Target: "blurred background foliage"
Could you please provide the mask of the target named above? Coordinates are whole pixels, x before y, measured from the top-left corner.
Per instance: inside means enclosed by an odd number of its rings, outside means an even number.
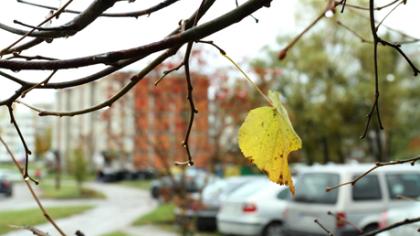
[[[265,55],[253,61],[252,66],[258,73],[259,78],[271,82],[273,89],[280,91],[287,106],[294,126],[303,141],[303,151],[295,158],[311,163],[343,162],[353,159],[361,161],[384,161],[414,154],[420,147],[420,138],[417,126],[419,122],[417,104],[419,97],[417,92],[420,85],[418,80],[412,76],[412,71],[402,57],[393,49],[379,45],[380,107],[381,116],[385,130],[380,130],[374,116],[366,140],[359,139],[364,131],[368,113],[374,99],[374,82],[372,48],[368,19],[366,13],[348,9],[346,14],[337,14],[321,22],[288,51],[285,60],[278,60],[279,49],[284,48],[292,37],[278,37],[278,46],[264,48]],[[393,42],[407,41],[407,36],[398,32],[388,30],[380,33],[381,37]],[[305,8],[304,15],[297,15],[308,22],[315,17],[318,11],[313,4],[306,4],[301,8]],[[405,51],[410,55],[410,45],[403,45]],[[281,73],[270,73],[280,67]]]

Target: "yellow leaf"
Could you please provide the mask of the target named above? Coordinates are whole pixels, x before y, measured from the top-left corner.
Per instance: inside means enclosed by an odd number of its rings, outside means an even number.
[[[296,134],[290,121],[286,110],[281,103],[279,99],[279,93],[269,91],[269,97],[272,103],[273,107],[264,106],[251,110],[248,114],[244,122],[240,127],[238,140],[240,148],[245,157],[255,164],[261,170],[266,173],[271,181],[289,186],[290,191],[294,194],[294,186],[288,164],[288,156],[290,152],[300,149],[302,145],[300,137]]]

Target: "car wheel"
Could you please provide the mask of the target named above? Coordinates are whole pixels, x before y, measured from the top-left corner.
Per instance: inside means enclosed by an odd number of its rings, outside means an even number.
[[[363,229],[363,233],[367,233],[378,229],[378,226],[376,225],[369,225]]]
[[[278,222],[272,222],[264,228],[262,236],[280,236],[284,235],[283,231],[283,227],[282,223]]]

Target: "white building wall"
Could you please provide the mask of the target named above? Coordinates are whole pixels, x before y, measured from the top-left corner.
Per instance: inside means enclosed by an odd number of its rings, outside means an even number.
[[[14,126],[10,121],[9,113],[7,108],[1,106],[0,111],[0,134],[9,147],[12,152],[18,160],[24,160],[25,156],[25,150],[22,142]],[[31,112],[25,109],[14,109],[14,115],[17,123],[22,134],[29,149],[33,151],[35,146],[35,141],[34,134],[35,136],[34,123],[33,116]],[[0,145],[0,161],[12,161],[6,149],[3,145]]]
[[[114,137],[124,136],[121,138],[124,151],[130,155],[133,150],[134,119],[133,114],[134,110],[133,97],[132,92],[124,96],[121,100],[124,100],[124,107],[121,106],[121,101],[114,103],[111,108],[72,117],[54,117],[53,148],[59,150],[64,159],[68,159],[71,151],[78,147],[82,147],[88,160],[93,164],[93,157],[103,151],[111,149],[117,149],[122,145],[118,145]],[[56,102],[54,110],[61,111],[73,111],[87,108],[105,101],[108,97],[116,93],[126,82],[122,84],[115,79],[108,77],[96,82],[66,90],[61,90],[56,93]],[[109,137],[107,130],[107,123],[104,119],[104,113],[110,113],[111,119],[111,133]],[[126,72],[124,76],[129,76]]]

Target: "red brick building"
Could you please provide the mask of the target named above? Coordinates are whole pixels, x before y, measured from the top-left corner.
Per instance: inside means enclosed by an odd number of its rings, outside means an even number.
[[[134,89],[135,122],[134,155],[133,161],[136,168],[141,169],[150,167],[163,170],[165,165],[172,166],[175,161],[183,161],[187,160],[187,154],[182,144],[188,125],[190,114],[190,108],[187,98],[187,85],[184,76],[171,74],[166,77],[156,87],[154,84],[159,75],[155,74],[144,79]],[[192,75],[194,91],[193,92],[194,101],[198,112],[195,117],[194,123],[189,142],[191,152],[196,166],[201,167],[205,167],[208,163],[211,154],[209,141],[208,104],[208,93],[209,81],[205,76],[194,74]]]

